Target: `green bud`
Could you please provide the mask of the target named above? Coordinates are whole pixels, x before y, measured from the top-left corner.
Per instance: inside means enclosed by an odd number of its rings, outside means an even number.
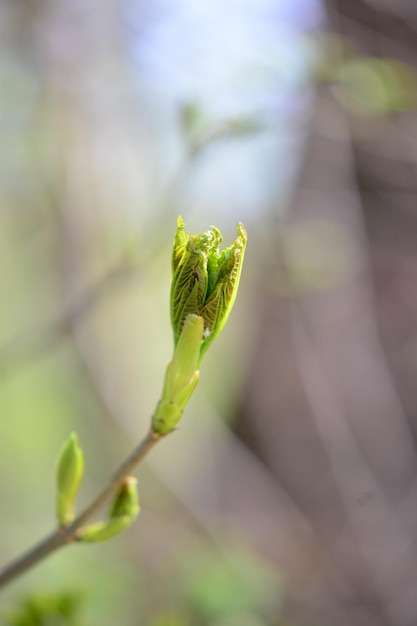
[[[190,314],[186,318],[181,335],[175,349],[173,358],[167,367],[162,395],[152,420],[152,427],[155,432],[163,435],[175,429],[180,419],[184,409],[198,382],[199,378],[198,366],[203,335],[204,322],[203,318],[196,315]]]
[[[238,288],[247,240],[247,233],[242,223],[237,224],[238,236],[232,245],[220,252],[219,247],[222,241],[222,236],[219,230],[215,227],[203,234],[191,235],[185,232],[185,225],[180,215],[177,220],[177,228],[172,256],[172,268],[173,278],[171,290],[171,320],[173,328],[175,347],[179,341],[186,318],[190,314],[198,315],[204,319],[204,329],[199,360],[200,362],[210,344],[224,327],[233,306]]]
[[[130,476],[125,478],[114,499],[109,515],[109,519],[115,519],[121,517],[128,516],[134,519],[136,518],[140,510],[139,503],[139,499],[137,487],[137,479]]]
[[[219,248],[222,238],[220,231],[214,227],[206,233],[192,236],[186,232],[183,218],[178,216],[172,258],[171,317],[174,335],[174,355],[166,371],[162,395],[152,420],[153,431],[161,435],[165,435],[175,429],[190,398],[199,380],[199,367],[206,350],[225,324],[232,308],[236,297],[247,239],[246,230],[240,222],[237,226],[238,237],[233,244],[220,253]]]
[[[57,479],[56,508],[56,512],[58,521],[61,526],[68,525],[74,518],[74,507],[75,501],[82,479],[84,471],[84,458],[83,453],[78,444],[78,440],[75,433],[71,433],[69,438],[60,451],[58,458],[56,475]]]
[[[137,487],[137,480],[133,477],[126,477],[115,496],[107,520],[95,523],[79,529],[76,536],[78,541],[86,543],[95,543],[105,541],[114,537],[120,534],[126,529],[132,525],[139,513],[140,508]]]
[[[120,534],[131,525],[134,520],[127,516],[122,517],[96,523],[79,529],[76,534],[77,540],[84,543],[99,543],[110,539]]]

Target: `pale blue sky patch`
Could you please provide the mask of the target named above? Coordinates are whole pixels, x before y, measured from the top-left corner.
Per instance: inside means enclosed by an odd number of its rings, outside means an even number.
[[[265,122],[265,129],[258,135],[213,146],[201,161],[184,197],[191,208],[202,209],[217,206],[220,213],[226,209],[232,220],[242,208],[251,213],[264,207],[288,177],[287,168],[291,169],[291,159],[282,155],[283,144],[296,145],[285,136],[292,132],[289,119],[298,108],[297,93],[308,72],[309,54],[303,35],[303,30],[317,26],[322,16],[318,0],[172,0],[154,1],[145,21],[135,22],[134,0],[130,4],[129,21],[133,32],[139,35],[132,38],[132,54],[137,68],[141,94],[149,111],[169,170],[178,155],[178,109],[185,102],[196,103],[214,122],[237,116],[254,116]]]

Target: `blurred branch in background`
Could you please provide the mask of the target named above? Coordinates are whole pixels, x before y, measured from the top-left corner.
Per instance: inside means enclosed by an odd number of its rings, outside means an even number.
[[[416,378],[414,349],[417,311],[415,292],[417,179],[416,175],[417,17],[414,4],[327,0],[329,27],[334,33],[322,50],[332,53],[321,67],[310,124],[310,135],[303,166],[287,219],[282,223],[268,271],[280,274],[287,294],[284,298],[275,286],[264,292],[259,334],[254,345],[254,359],[237,423],[243,440],[255,449],[276,477],[291,494],[318,533],[334,568],[329,575],[318,565],[314,577],[304,579],[304,590],[293,587],[294,610],[301,623],[411,625],[417,620],[416,517],[416,418],[414,392]]]
[[[37,328],[31,329],[25,333],[14,338],[0,347],[0,371],[2,376],[9,374],[18,368],[30,365],[33,360],[38,358],[52,350],[71,333],[76,324],[83,319],[101,298],[106,298],[110,292],[122,281],[131,276],[132,268],[126,263],[122,263],[96,284],[88,291],[65,313],[58,319],[52,320]]]

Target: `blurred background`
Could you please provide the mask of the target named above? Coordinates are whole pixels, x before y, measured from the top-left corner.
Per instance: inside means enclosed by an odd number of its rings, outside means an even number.
[[[234,239],[236,221],[243,221],[249,233],[247,257],[236,306],[224,331],[204,360],[201,381],[178,431],[155,449],[138,472],[142,510],[138,522],[120,538],[98,546],[75,546],[58,552],[1,593],[0,623],[10,626],[106,626],[416,626],[417,610],[417,6],[414,0],[78,0],[0,0],[0,557],[4,564],[45,535],[54,525],[54,466],[57,452],[71,430],[78,432],[88,465],[79,505],[86,504],[146,431],[173,348],[169,318],[170,257],[176,217],[181,212],[190,232],[201,232],[213,224],[221,229],[227,245]]]

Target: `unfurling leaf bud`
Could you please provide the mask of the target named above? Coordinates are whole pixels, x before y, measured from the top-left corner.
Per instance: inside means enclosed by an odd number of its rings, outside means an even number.
[[[71,433],[70,437],[61,449],[58,458],[56,475],[57,479],[56,506],[56,511],[58,522],[61,526],[68,525],[74,518],[74,509],[75,501],[82,479],[84,471],[84,458],[82,450],[79,446],[77,437],[75,433]]]
[[[238,236],[232,245],[220,252],[219,247],[223,239],[220,231],[215,227],[205,233],[194,235],[185,232],[185,225],[180,215],[177,220],[177,227],[172,256],[171,319],[174,335],[174,344],[177,345],[186,319],[189,314],[201,316],[204,321],[204,330],[200,353],[200,362],[210,344],[219,334],[225,325],[234,303],[238,288],[247,240],[247,233],[242,223],[237,224]]]
[[[133,477],[126,477],[115,495],[109,514],[108,519],[79,529],[76,534],[77,540],[86,543],[95,543],[105,541],[114,537],[120,534],[132,524],[138,515],[140,508],[137,487],[137,480]]]
[[[155,434],[165,435],[175,429],[188,402],[199,380],[199,368],[203,357],[210,344],[221,331],[227,320],[236,298],[247,240],[247,234],[243,224],[238,223],[237,228],[238,236],[233,244],[220,253],[219,248],[222,238],[220,231],[214,227],[205,233],[192,236],[185,232],[185,225],[181,216],[178,216],[172,256],[171,319],[174,336],[174,355],[166,371],[162,395],[152,420],[152,428]]]

